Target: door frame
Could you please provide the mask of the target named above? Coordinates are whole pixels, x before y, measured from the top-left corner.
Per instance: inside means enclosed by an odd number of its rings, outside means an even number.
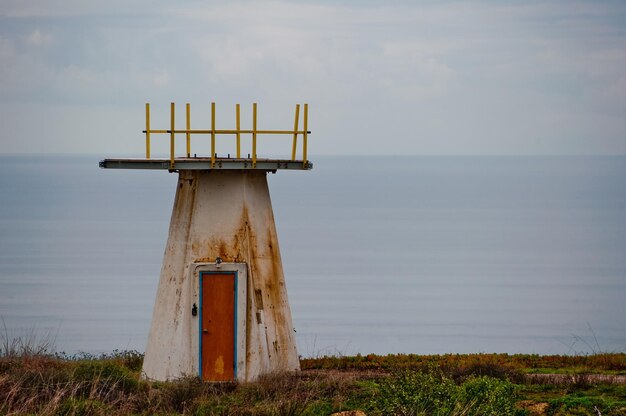
[[[197,319],[197,337],[193,337],[192,342],[192,348],[197,351],[196,373],[202,380],[202,279],[203,274],[234,274],[235,282],[235,307],[233,312],[234,318],[234,344],[235,348],[234,353],[234,379],[240,381],[245,381],[246,377],[246,337],[247,315],[247,263],[193,263],[191,268],[192,276],[191,281],[193,285],[192,291],[193,297],[192,304],[197,305],[198,311],[197,316],[191,316],[191,319]]]

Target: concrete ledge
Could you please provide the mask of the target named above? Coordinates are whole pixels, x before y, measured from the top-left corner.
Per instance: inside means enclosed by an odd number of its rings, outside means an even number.
[[[253,166],[252,159],[246,158],[216,158],[214,166],[212,167],[210,158],[176,158],[172,169],[169,159],[105,159],[99,162],[99,167],[106,169],[137,169],[177,171],[182,170],[253,170],[270,171],[274,172],[279,169],[296,170],[311,170],[313,166],[312,162],[308,161],[304,164],[302,160],[296,161],[281,159],[257,159],[255,168]]]

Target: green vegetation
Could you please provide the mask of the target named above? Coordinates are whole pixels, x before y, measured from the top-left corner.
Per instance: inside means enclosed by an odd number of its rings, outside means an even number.
[[[405,355],[303,358],[301,373],[268,375],[253,383],[203,383],[192,377],[170,382],[150,382],[139,380],[143,355],[134,351],[121,351],[99,356],[84,354],[73,356],[47,353],[48,348],[19,348],[19,344],[5,344],[0,347],[0,415],[18,414],[69,415],[152,415],[328,415],[334,412],[359,409],[370,415],[504,415],[626,415],[626,385],[618,375],[626,372],[626,356],[622,354],[602,354],[586,356],[552,356],[485,354],[429,356]],[[611,374],[607,378],[596,375],[600,373]]]
[[[470,378],[459,384],[444,376],[435,372],[428,373],[407,370],[382,379],[378,385],[378,390],[372,400],[374,412],[389,415],[422,415],[445,416],[452,415],[483,416],[512,416],[518,414],[526,414],[523,410],[515,408],[515,395],[516,387],[508,381],[483,376]]]
[[[498,372],[503,372],[509,377],[514,377],[528,373],[547,373],[552,374],[589,373],[621,375],[626,375],[626,353],[599,353],[590,355],[552,355],[544,356],[533,354],[455,354],[433,355],[398,354],[382,355],[330,356],[315,358],[301,359],[302,369],[330,369],[343,370],[356,369],[391,370],[401,368],[405,369],[422,370],[434,367],[446,369],[451,372],[462,372],[468,370],[472,372],[482,369],[487,372],[495,371],[497,376],[503,376]]]

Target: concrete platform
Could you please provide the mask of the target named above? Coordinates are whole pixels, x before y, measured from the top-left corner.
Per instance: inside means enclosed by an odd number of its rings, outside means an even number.
[[[228,158],[220,157],[216,158],[213,166],[211,166],[211,158],[201,157],[197,158],[178,158],[174,159],[174,166],[171,167],[169,159],[147,159],[143,158],[135,159],[128,158],[120,159],[105,159],[99,162],[100,168],[109,169],[138,169],[178,171],[185,170],[199,170],[203,171],[212,170],[246,170],[269,171],[274,172],[281,169],[292,170],[308,170],[312,169],[313,165],[309,160],[305,163],[301,160],[277,159],[256,159],[256,166],[253,167],[253,160],[249,158]]]

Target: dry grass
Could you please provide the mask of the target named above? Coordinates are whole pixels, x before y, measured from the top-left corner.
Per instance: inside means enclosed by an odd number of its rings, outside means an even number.
[[[197,414],[216,415],[298,415],[311,411],[316,415],[315,407],[320,407],[322,414],[335,410],[346,410],[349,399],[360,387],[353,376],[338,374],[323,375],[285,374],[266,375],[255,382],[242,384],[228,383],[211,384],[201,382],[195,376],[167,383],[139,381],[139,373],[123,365],[124,361],[111,356],[107,359],[63,359],[48,355],[19,355],[0,357],[0,415],[22,414],[63,415]]]
[[[360,409],[371,415],[383,415],[380,403],[386,403],[385,395],[393,398],[397,388],[384,389],[399,371],[409,371],[410,380],[422,380],[410,374],[420,373],[435,374],[441,379],[446,379],[454,391],[476,383],[477,378],[488,377],[490,386],[500,386],[495,380],[523,385],[522,390],[532,395],[532,403],[547,403],[551,397],[566,397],[549,405],[551,409],[563,409],[591,405],[567,399],[571,392],[591,394],[593,389],[603,397],[589,401],[594,406],[604,405],[602,414],[612,414],[605,410],[618,408],[626,393],[622,387],[595,388],[596,384],[620,381],[618,376],[610,375],[601,380],[585,373],[569,375],[527,375],[519,363],[527,359],[541,364],[564,359],[512,356],[512,361],[505,361],[506,355],[477,355],[428,357],[397,355],[393,356],[323,357],[317,360],[302,360],[303,368],[319,368],[298,373],[265,375],[253,383],[203,383],[194,376],[167,383],[139,381],[142,355],[135,351],[120,351],[98,356],[84,354],[69,357],[51,352],[51,342],[33,337],[9,340],[0,334],[0,415],[38,414],[43,415],[142,415],[165,414],[204,415],[326,415],[338,411]],[[589,362],[621,368],[624,355],[617,354],[600,360],[590,359]],[[472,415],[478,405],[469,397],[454,411],[459,414]],[[424,384],[408,385],[409,399],[424,389]],[[425,415],[437,414],[429,411]]]

